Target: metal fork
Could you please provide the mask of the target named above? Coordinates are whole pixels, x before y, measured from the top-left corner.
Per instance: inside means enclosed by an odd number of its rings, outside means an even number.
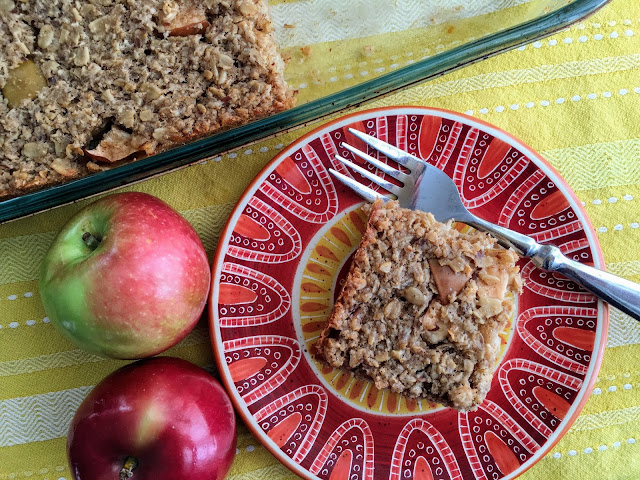
[[[539,243],[525,235],[494,224],[478,217],[469,212],[463,204],[455,184],[447,174],[425,162],[421,159],[385,142],[350,127],[349,132],[376,150],[405,168],[406,172],[392,167],[348,144],[341,142],[341,146],[401,183],[402,187],[390,182],[337,154],[334,158],[364,177],[396,196],[401,207],[431,212],[438,221],[455,220],[491,234],[504,246],[513,248],[519,255],[530,258],[537,267],[564,275],[605,301],[640,321],[640,285],[614,275],[580,263],[566,257],[558,247]],[[368,201],[372,202],[379,198],[386,203],[390,198],[333,169],[329,169],[330,173],[346,186]]]

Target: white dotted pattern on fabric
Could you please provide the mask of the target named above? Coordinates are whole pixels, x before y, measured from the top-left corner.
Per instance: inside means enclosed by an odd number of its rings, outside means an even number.
[[[579,452],[573,449],[567,451],[566,455],[570,457],[574,457],[578,455],[578,453],[589,454],[594,453],[596,450],[596,448],[588,447],[581,452]],[[555,452],[549,456],[554,459],[561,459],[564,455],[560,452]],[[609,449],[609,445],[600,445],[597,447],[597,451],[601,452],[605,452]],[[624,443],[631,445],[636,444],[636,439],[632,437],[627,439]],[[612,443],[611,447],[616,448],[621,447],[623,442],[617,441]]]

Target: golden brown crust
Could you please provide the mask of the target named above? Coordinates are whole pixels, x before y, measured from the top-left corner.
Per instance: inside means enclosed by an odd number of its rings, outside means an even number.
[[[384,205],[379,201],[369,207],[370,218],[342,290],[315,348],[328,364],[353,371],[357,375],[372,379],[378,388],[387,388],[411,397],[433,400],[463,411],[473,410],[482,402],[488,392],[500,347],[499,334],[513,313],[513,295],[521,290],[521,281],[516,264],[517,254],[498,246],[492,237],[477,231],[461,233],[449,224],[438,223],[430,213],[402,209],[393,201]]]

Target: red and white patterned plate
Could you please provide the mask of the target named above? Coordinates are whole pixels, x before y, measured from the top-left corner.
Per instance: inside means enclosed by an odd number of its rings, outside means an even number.
[[[467,207],[483,218],[561,247],[571,258],[603,268],[602,256],[595,234],[579,201],[553,168],[526,145],[498,128],[460,114],[435,109],[401,107],[371,110],[343,117],[309,133],[280,153],[256,178],[236,207],[220,239],[213,270],[210,310],[212,341],[221,376],[246,424],[272,453],[301,477],[337,480],[406,479],[496,479],[516,477],[547,453],[580,413],[595,380],[604,349],[608,318],[607,306],[562,276],[541,271],[525,258],[519,261],[526,287],[517,300],[517,312],[501,335],[503,341],[501,358],[488,397],[477,411],[463,414],[427,401],[418,401],[387,391],[338,369],[328,368],[314,359],[314,343],[331,308],[366,223],[361,199],[334,182],[327,169],[331,166],[351,176],[332,156],[337,152],[349,158],[351,154],[339,146],[342,141],[367,149],[347,132],[349,125],[396,145],[443,170],[453,178]]]

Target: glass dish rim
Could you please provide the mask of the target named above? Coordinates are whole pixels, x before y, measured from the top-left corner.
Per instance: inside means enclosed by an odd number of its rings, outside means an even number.
[[[94,196],[123,186],[132,184],[197,163],[206,158],[221,154],[295,128],[359,106],[367,102],[442,75],[459,68],[550,35],[586,18],[610,2],[612,0],[577,0],[554,11],[506,29],[475,40],[354,86],[259,120],[196,140],[116,168],[24,194],[0,202],[0,224]]]

